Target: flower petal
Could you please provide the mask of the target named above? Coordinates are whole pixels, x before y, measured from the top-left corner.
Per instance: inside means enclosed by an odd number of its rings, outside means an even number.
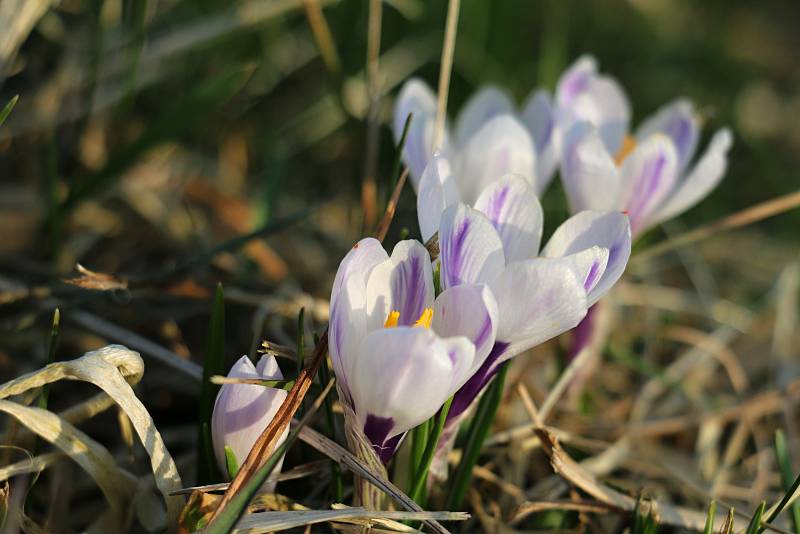
[[[497,337],[497,344],[505,343],[509,345],[497,363],[505,360],[564,332],[577,325],[587,312],[586,292],[573,271],[571,260],[563,258],[550,259],[538,258],[509,264],[504,271],[490,286],[498,304],[500,319]]]
[[[486,123],[491,119],[502,114],[514,114],[514,104],[506,92],[497,87],[487,86],[474,93],[463,107],[456,121],[455,140],[457,146],[462,146]]]
[[[334,304],[345,280],[351,276],[356,276],[365,284],[372,269],[378,264],[386,261],[389,257],[382,245],[377,239],[371,238],[364,238],[354,245],[341,262],[336,274],[331,293],[331,307]]]
[[[536,157],[533,142],[525,127],[511,115],[501,115],[492,119],[480,128],[459,151],[458,156],[454,163],[455,176],[463,200],[468,203],[473,203],[488,184],[506,174],[517,174],[522,176],[532,185],[536,183]]]
[[[450,160],[437,152],[425,168],[420,181],[417,203],[418,216],[422,238],[426,242],[438,231],[442,214],[447,207],[460,201],[460,196],[454,179],[451,172]]]
[[[608,251],[605,268],[600,272],[600,264],[594,269],[590,267],[584,280],[584,286],[588,293],[588,306],[592,305],[615,284],[622,274],[630,256],[631,246],[631,232],[628,217],[618,212],[583,211],[573,216],[556,229],[543,251],[543,255],[549,258],[568,257],[596,246]]]
[[[663,134],[655,134],[636,147],[629,157],[624,162],[620,172],[622,179],[622,196],[624,209],[628,212],[633,233],[639,233],[652,225],[654,215],[661,207],[673,189],[678,177],[678,156],[671,139]]]
[[[693,157],[696,150],[699,136],[699,126],[691,101],[684,99],[679,99],[659,109],[655,114],[644,121],[637,131],[636,138],[640,143],[656,133],[661,133],[671,138],[678,153],[679,159],[679,173],[685,169]]]
[[[390,312],[399,311],[398,325],[410,326],[415,324],[425,310],[433,306],[434,296],[434,288],[431,262],[429,253],[421,243],[415,240],[404,240],[396,244],[390,259],[380,264],[373,269],[366,286],[366,304],[369,317],[367,325],[369,331],[382,328]]]
[[[551,181],[558,165],[560,145],[555,113],[549,94],[543,90],[537,90],[530,95],[523,108],[521,119],[532,136],[536,150],[537,167],[536,172],[536,194],[541,195]]]
[[[256,367],[256,373],[262,378],[268,380],[283,380],[283,375],[274,356],[268,355],[263,355],[260,359]]]
[[[367,333],[366,282],[358,276],[350,276],[345,280],[336,300],[331,302],[329,325],[329,350],[334,370],[339,386],[346,395],[350,396],[349,378],[353,364],[356,358],[360,342]]]
[[[470,369],[464,375],[464,381],[474,374],[489,354],[494,344],[498,323],[498,310],[496,300],[487,285],[463,285],[447,289],[438,296],[435,303],[432,327],[436,334],[443,337],[463,336],[469,339],[476,347],[475,358]]]
[[[617,154],[622,147],[624,139],[629,129],[630,117],[630,105],[624,91],[618,82],[611,77],[599,76],[589,81],[588,89],[574,98],[565,114],[563,119],[566,123],[565,132],[573,124],[581,122],[588,122],[595,125],[602,140],[608,151],[612,154]]]
[[[483,213],[491,221],[502,241],[506,262],[516,261],[535,257],[538,252],[542,234],[543,220],[542,208],[532,187],[521,176],[507,175],[492,183],[480,194],[474,208]]]
[[[425,166],[434,153],[433,143],[437,103],[435,94],[426,83],[413,77],[405,83],[399,94],[395,103],[393,126],[393,131],[396,143],[400,141],[406,120],[409,114],[413,114],[403,151],[403,158],[409,168],[412,183],[416,191]]]
[[[475,352],[474,345],[464,337],[440,339],[430,329],[407,327],[374,330],[362,340],[351,384],[355,412],[361,424],[365,424],[368,417],[391,419],[391,429],[385,432],[387,440],[418,425],[435,414],[456,389],[456,384],[463,380],[463,372],[457,373],[457,367],[467,368],[473,361]]]
[[[597,76],[597,63],[594,57],[587,55],[583,55],[574,62],[562,75],[557,83],[556,94],[557,103],[559,107],[565,107],[570,105],[575,98],[587,90],[592,79]]]
[[[602,142],[596,130],[589,123],[581,123],[571,129],[565,140],[561,169],[561,177],[568,199],[572,213],[590,209],[595,210],[610,210],[619,208],[620,177],[617,167]]]
[[[439,238],[441,269],[441,283],[443,289],[465,284],[490,283],[503,269],[505,262],[502,242],[491,222],[481,213],[460,203],[448,208],[442,216]]]
[[[691,208],[706,196],[716,187],[723,177],[727,168],[727,154],[732,144],[733,137],[729,129],[725,128],[718,131],[711,140],[709,147],[688,175],[672,193],[667,201],[654,217],[655,222],[661,222],[676,216]]]

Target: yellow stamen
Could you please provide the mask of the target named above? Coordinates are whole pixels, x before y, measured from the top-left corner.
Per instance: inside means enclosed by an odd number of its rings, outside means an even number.
[[[400,315],[399,311],[393,310],[389,314],[385,322],[384,327],[389,328],[397,327]]]
[[[431,326],[433,315],[433,308],[426,308],[422,313],[420,317],[413,326],[417,327],[420,326],[426,328],[430,328]]]
[[[635,139],[627,134],[623,140],[622,146],[618,152],[615,157],[615,162],[618,166],[622,164],[627,157],[631,154],[636,147],[637,144]]]

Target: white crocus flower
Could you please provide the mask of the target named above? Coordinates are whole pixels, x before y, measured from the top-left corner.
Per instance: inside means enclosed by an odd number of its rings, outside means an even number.
[[[561,168],[562,179],[573,213],[583,210],[623,210],[629,213],[634,234],[640,234],[647,229],[682,213],[695,205],[712,191],[723,178],[727,165],[727,154],[732,144],[732,133],[725,127],[714,134],[706,150],[692,166],[698,147],[700,124],[691,102],[685,99],[679,99],[665,106],[643,122],[633,137],[629,134],[630,106],[623,90],[613,79],[598,74],[595,59],[585,56],[578,60],[564,73],[558,85],[556,100],[559,129],[564,132]]]
[[[390,258],[378,240],[367,238],[358,242],[342,261],[336,276],[331,296],[331,313],[329,329],[329,350],[343,399],[354,413],[357,423],[384,464],[391,458],[405,433],[433,416],[441,407],[481,366],[493,347],[498,323],[497,305],[491,291],[483,284],[467,284],[446,289],[434,299],[433,272],[429,253],[421,243],[412,240],[402,241],[396,245]]]
[[[508,94],[499,88],[490,86],[477,91],[464,106],[457,118],[454,133],[445,127],[444,142],[438,150],[452,161],[458,180],[458,188],[463,201],[472,204],[486,185],[503,174],[512,173],[524,176],[537,194],[541,194],[550,182],[558,162],[558,139],[555,128],[553,105],[547,92],[540,90],[532,92],[519,112]],[[434,154],[433,139],[437,103],[435,93],[420,79],[410,79],[402,88],[396,100],[393,127],[395,139],[400,140],[408,113],[414,114],[403,151],[404,160],[409,168],[412,183],[418,192],[423,171]]]

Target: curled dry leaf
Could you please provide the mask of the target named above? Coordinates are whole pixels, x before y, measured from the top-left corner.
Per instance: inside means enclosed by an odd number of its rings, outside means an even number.
[[[136,484],[125,471],[117,467],[107,450],[77,429],[69,422],[83,419],[112,405],[110,398],[125,412],[150,459],[155,482],[166,504],[168,523],[175,528],[183,499],[169,494],[181,488],[181,482],[176,466],[147,410],[133,392],[131,385],[139,382],[144,372],[144,364],[139,354],[120,345],[110,345],[75,360],[53,363],[40,370],[24,375],[0,386],[0,400],[61,380],[79,380],[92,383],[105,392],[60,416],[45,410],[27,407],[8,401],[0,401],[0,410],[13,416],[29,429],[53,444],[76,461],[97,481],[113,508],[128,509]]]
[[[109,274],[92,271],[84,267],[80,264],[76,264],[76,270],[80,273],[79,277],[64,280],[65,283],[77,286],[86,289],[102,291],[125,290],[129,289],[127,280],[118,278]]]

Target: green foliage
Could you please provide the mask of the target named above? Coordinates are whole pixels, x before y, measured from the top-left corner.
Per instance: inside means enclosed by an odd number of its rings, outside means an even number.
[[[715,521],[716,510],[717,506],[715,501],[711,501],[708,509],[708,513],[703,533],[706,534],[713,534],[714,525]]]
[[[198,414],[199,432],[198,443],[200,447],[197,464],[198,472],[198,484],[208,484],[218,478],[216,466],[214,458],[212,436],[210,431],[214,404],[219,387],[210,381],[211,376],[224,374],[224,348],[225,314],[224,298],[222,284],[218,284],[215,295],[209,327],[206,349],[203,361],[203,376]]]
[[[19,95],[15,95],[3,108],[0,112],[0,127],[3,124],[15,106],[19,98]]]
[[[453,475],[445,509],[453,511],[459,510],[469,487],[472,476],[472,470],[478,459],[484,441],[490,429],[502,397],[505,380],[509,364],[504,363],[493,381],[488,385],[479,402],[474,416],[470,424],[461,460]]]
[[[633,523],[630,530],[630,534],[657,534],[659,530],[659,525],[657,515],[652,505],[648,506],[646,513],[642,510],[643,499],[640,497],[633,512]]]
[[[766,523],[771,523],[774,518],[783,510],[791,497],[800,484],[800,475],[794,478],[794,472],[792,468],[792,463],[785,437],[780,429],[776,431],[774,448],[776,457],[777,464],[780,470],[782,483],[785,493],[782,499],[772,515],[767,519]],[[796,534],[800,534],[800,503],[795,501],[790,505],[792,523]]]
[[[230,446],[226,445],[224,447],[226,463],[227,474],[231,480],[235,477],[238,472],[239,468],[239,464],[234,452]]]
[[[766,503],[762,501],[756,510],[744,534],[757,534],[763,531],[762,521],[762,517],[765,511]]]

